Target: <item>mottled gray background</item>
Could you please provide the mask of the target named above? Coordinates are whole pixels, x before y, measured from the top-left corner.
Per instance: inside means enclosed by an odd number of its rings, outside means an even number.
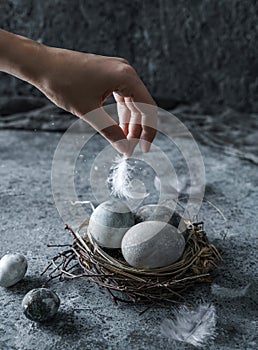
[[[213,207],[204,202],[198,218],[205,221],[205,228],[210,241],[222,250],[224,263],[218,265],[218,275],[213,282],[221,288],[232,290],[249,286],[245,294],[237,297],[228,297],[215,293],[210,285],[201,284],[184,293],[184,304],[195,307],[200,302],[213,303],[217,313],[216,337],[205,345],[204,350],[256,350],[258,346],[258,320],[257,315],[258,295],[257,262],[258,144],[258,106],[257,75],[258,3],[254,0],[205,0],[116,1],[92,0],[88,1],[26,0],[0,0],[0,27],[28,36],[47,44],[104,54],[126,57],[135,67],[160,105],[165,106],[187,126],[200,147],[206,170],[206,198],[223,212],[227,220],[226,225]],[[166,318],[173,318],[176,307],[151,309],[140,316],[143,306],[120,305],[114,306],[105,291],[86,279],[49,282],[48,287],[56,291],[61,299],[60,310],[54,319],[44,324],[36,324],[26,319],[21,310],[21,300],[30,289],[41,286],[44,281],[39,275],[54,255],[64,248],[47,248],[47,244],[71,243],[71,238],[63,229],[64,224],[56,209],[51,188],[51,166],[53,157],[63,133],[75,118],[57,108],[29,85],[2,73],[0,82],[0,257],[9,252],[19,252],[27,256],[29,268],[24,280],[9,289],[0,288],[0,350],[75,350],[80,349],[107,350],[194,350],[193,346],[169,340],[160,333],[160,324]],[[76,164],[75,179],[79,199],[88,199],[91,193],[90,174],[93,162],[108,143],[97,134],[95,139],[83,148]],[[180,194],[184,193],[188,180],[179,154],[159,133],[153,142],[172,160],[180,180]],[[159,120],[168,135],[174,135],[173,123],[168,119]],[[105,180],[99,163],[99,192]],[[89,137],[93,134],[90,128],[74,137]],[[165,181],[170,181],[171,173],[166,173]],[[69,160],[72,147],[66,155]],[[146,176],[147,185],[153,185]],[[68,184],[63,185],[65,194]]]
[[[172,107],[179,103],[187,104],[198,103],[200,110],[211,112],[225,106],[239,110],[252,112],[258,110],[258,63],[257,59],[258,53],[258,2],[254,0],[245,1],[241,0],[156,0],[152,1],[140,0],[107,1],[103,0],[0,0],[0,27],[41,41],[46,44],[101,54],[125,57],[137,70],[160,105]],[[37,93],[32,87],[16,79],[2,74],[0,78],[0,94],[16,95]]]

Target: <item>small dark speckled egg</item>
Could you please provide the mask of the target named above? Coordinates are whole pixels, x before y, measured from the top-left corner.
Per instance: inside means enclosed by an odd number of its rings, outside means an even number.
[[[27,293],[23,299],[22,304],[22,308],[23,312],[27,318],[33,321],[38,322],[46,321],[48,319],[52,318],[57,312],[60,304],[60,300],[57,294],[49,289],[45,288],[39,288],[31,290]]]

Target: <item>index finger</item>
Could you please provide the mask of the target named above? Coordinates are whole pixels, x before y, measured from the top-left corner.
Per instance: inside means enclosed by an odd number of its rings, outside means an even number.
[[[133,102],[135,106],[141,113],[142,119],[141,117],[142,131],[140,138],[140,145],[143,152],[148,152],[150,148],[152,142],[155,137],[156,133],[157,125],[157,108],[156,104],[149,93],[142,81],[135,85],[133,97]]]
[[[127,78],[127,83],[125,86],[123,82],[118,90],[121,95],[125,97],[130,97],[134,108],[136,108],[141,114],[141,125],[142,131],[140,137],[140,145],[143,152],[148,152],[150,148],[152,142],[156,134],[157,124],[157,107],[155,102],[148,91],[146,87],[142,81],[138,76],[134,70]],[[128,108],[130,104],[129,102]]]

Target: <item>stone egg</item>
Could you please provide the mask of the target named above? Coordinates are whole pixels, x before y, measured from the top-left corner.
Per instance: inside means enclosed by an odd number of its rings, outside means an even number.
[[[176,211],[164,205],[149,204],[139,208],[135,215],[136,224],[137,223],[138,223],[146,221],[159,221],[168,223],[174,226],[179,229],[179,231],[183,233],[183,234],[186,239],[187,233],[187,227],[181,215]]]
[[[136,268],[143,269],[153,269],[170,265],[177,261],[182,256],[185,246],[185,240],[183,236],[176,227],[173,226],[164,222],[156,221],[145,221],[134,226],[130,229],[127,232],[124,236],[122,242],[122,253],[128,264]]]
[[[22,308],[23,312],[27,318],[33,321],[37,322],[41,322],[53,317],[57,312],[60,304],[60,300],[57,294],[49,289],[45,288],[39,288],[29,291],[24,297],[22,303]]]
[[[107,201],[100,204],[93,212],[90,218],[88,229],[89,232],[94,239],[100,246],[108,248],[121,248],[121,241],[124,235],[130,227],[132,227],[135,223],[134,215],[126,204],[122,201],[113,199]]]
[[[22,280],[26,273],[28,265],[27,266],[27,261],[24,255],[17,253],[10,253],[5,255],[4,255],[0,261],[0,286],[3,287],[8,287],[12,286],[21,280]]]

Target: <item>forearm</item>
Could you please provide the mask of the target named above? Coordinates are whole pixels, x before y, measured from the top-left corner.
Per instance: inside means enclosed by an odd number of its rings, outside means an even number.
[[[44,55],[45,49],[44,45],[38,43],[34,41],[24,37],[7,32],[3,30],[0,30],[0,71],[5,72],[33,84],[38,81],[40,76],[44,70]]]
[[[46,46],[24,37],[0,30],[0,71],[8,73],[28,82],[36,87],[59,107],[75,115],[84,119],[109,140],[111,144],[121,152],[131,155],[136,144],[134,139],[140,139],[143,152],[147,152],[156,132],[157,114],[154,101],[143,83],[131,65],[124,59],[120,58],[103,56]],[[104,110],[100,108],[107,97],[113,93],[119,105],[119,113],[120,127]],[[87,113],[93,111],[98,110],[97,115]],[[116,142],[123,140],[121,146]],[[135,106],[138,102],[142,106]]]

